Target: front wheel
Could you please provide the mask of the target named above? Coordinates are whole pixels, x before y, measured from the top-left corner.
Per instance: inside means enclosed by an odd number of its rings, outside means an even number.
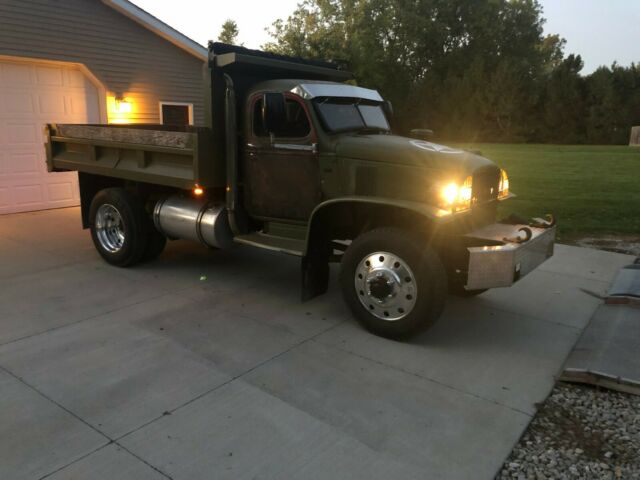
[[[443,311],[447,293],[447,278],[445,269],[439,257],[433,249],[420,243],[411,233],[394,228],[380,228],[368,232],[355,239],[345,253],[342,262],[340,278],[342,291],[346,302],[358,320],[369,330],[378,335],[391,338],[405,338],[427,329],[435,323]]]

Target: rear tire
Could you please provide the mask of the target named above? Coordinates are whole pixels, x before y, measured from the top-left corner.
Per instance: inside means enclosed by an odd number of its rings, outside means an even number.
[[[354,240],[345,253],[341,265],[340,282],[344,298],[354,315],[362,325],[374,334],[389,338],[402,339],[414,335],[431,327],[439,318],[444,308],[447,294],[447,277],[445,269],[437,253],[430,247],[423,244],[408,232],[395,228],[380,228],[365,233]]]
[[[143,256],[143,261],[151,261],[157,258],[163,251],[166,245],[167,240],[166,236],[157,230],[150,220],[148,225],[149,231],[149,238],[147,247]]]
[[[97,251],[107,263],[121,267],[127,267],[139,262],[143,258],[149,242],[149,230],[147,226],[149,221],[142,202],[135,195],[120,188],[108,188],[98,192],[92,200],[89,213],[91,236]]]

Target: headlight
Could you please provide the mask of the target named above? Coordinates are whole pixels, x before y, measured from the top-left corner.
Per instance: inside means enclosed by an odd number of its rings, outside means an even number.
[[[439,194],[440,206],[441,208],[455,212],[469,209],[471,207],[472,191],[472,177],[470,176],[465,179],[462,185],[452,182],[441,187]]]
[[[509,180],[506,171],[501,168],[498,194],[498,198],[502,199],[509,196]]]

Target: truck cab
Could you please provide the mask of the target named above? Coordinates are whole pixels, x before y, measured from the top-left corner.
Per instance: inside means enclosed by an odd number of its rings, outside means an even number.
[[[204,83],[208,107],[207,128],[166,131],[154,126],[48,126],[47,159],[50,171],[78,170],[80,174],[83,226],[90,229],[98,252],[112,265],[129,266],[159,256],[168,238],[188,238],[223,250],[239,243],[301,257],[302,299],[308,299],[327,291],[331,262],[341,263],[340,282],[345,299],[357,319],[375,334],[396,338],[407,337],[432,325],[443,312],[448,292],[471,297],[489,288],[510,286],[553,254],[556,221],[551,217],[532,219],[512,218],[497,222],[497,204],[512,197],[507,173],[479,154],[393,133],[392,107],[377,91],[352,84],[352,75],[334,64],[290,58],[212,42]]]

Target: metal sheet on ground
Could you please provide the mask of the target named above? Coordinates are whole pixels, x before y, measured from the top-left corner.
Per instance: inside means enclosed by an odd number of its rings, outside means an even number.
[[[592,384],[630,393],[640,394],[640,355],[638,355],[638,345],[640,345],[640,308],[621,305],[602,305],[598,309],[574,348],[565,365],[561,380]]]

